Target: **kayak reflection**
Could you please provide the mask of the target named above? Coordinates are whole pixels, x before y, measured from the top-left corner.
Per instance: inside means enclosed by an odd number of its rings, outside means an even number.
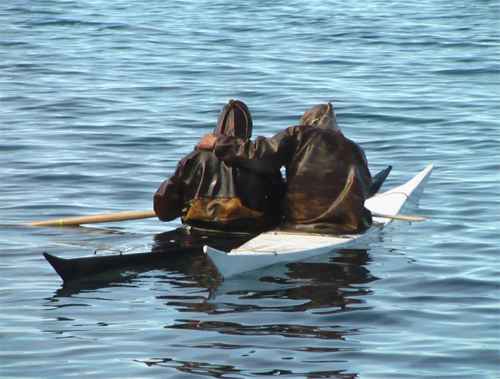
[[[334,312],[344,310],[351,305],[363,303],[360,297],[371,294],[371,289],[367,284],[377,279],[370,272],[366,267],[370,260],[367,250],[339,250],[318,258],[313,261],[296,262],[283,265],[276,265],[246,275],[223,281],[213,290],[212,299],[217,300],[223,296],[227,297],[225,304],[227,312],[242,311],[248,311],[250,307],[259,310],[300,311],[322,308],[330,308]]]
[[[209,234],[205,231],[196,231],[181,228],[162,233],[155,236],[151,252],[135,255],[140,257],[129,260],[130,253],[121,256],[122,261],[114,264],[114,270],[106,270],[81,280],[67,281],[56,293],[56,297],[69,296],[84,291],[120,285],[132,285],[146,275],[159,282],[167,283],[177,288],[195,287],[207,289],[208,294],[202,303],[184,297],[178,293],[173,294],[169,292],[157,297],[166,301],[165,305],[183,309],[211,313],[239,312],[251,310],[274,309],[296,311],[323,308],[336,312],[363,302],[362,297],[372,292],[367,284],[377,279],[366,268],[371,258],[366,250],[340,250],[307,262],[297,262],[284,265],[277,265],[231,279],[221,280],[216,270],[201,249],[208,239],[221,249],[230,250],[253,236],[247,235],[225,236]],[[95,256],[96,257],[78,259],[91,260],[92,269],[102,260],[111,258]],[[217,303],[223,299],[224,307]]]
[[[187,277],[195,276],[197,281],[206,282],[206,286],[212,286],[208,283],[219,279],[215,268],[211,265],[203,252],[203,246],[207,243],[229,250],[240,245],[254,236],[253,234],[235,233],[230,235],[211,231],[182,227],[177,229],[154,235],[153,244],[150,252],[120,254],[95,254],[88,257],[65,259],[45,253],[44,256],[63,280],[63,285],[57,294],[62,296],[74,294],[84,290],[101,288],[116,283],[129,281],[142,273],[154,270],[170,271],[184,273]]]

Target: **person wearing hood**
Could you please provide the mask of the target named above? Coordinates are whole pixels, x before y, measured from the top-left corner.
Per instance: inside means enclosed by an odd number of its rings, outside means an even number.
[[[233,136],[207,135],[198,143],[198,148],[213,151],[218,158],[231,165],[242,167],[261,173],[270,173],[284,166],[286,170],[286,191],[283,209],[284,217],[283,229],[339,234],[346,233],[358,233],[367,229],[372,223],[371,212],[363,206],[369,194],[372,180],[365,154],[359,145],[345,137],[338,127],[332,105],[329,103],[316,106],[305,112],[300,121],[300,125],[290,127],[270,138],[259,137],[253,142]]]
[[[280,203],[285,188],[279,170],[263,172],[252,171],[246,168],[233,166],[218,159],[214,152],[196,149],[179,162],[173,176],[163,182],[154,195],[154,210],[158,218],[163,221],[169,221],[181,216],[183,224],[203,229],[231,232],[257,232],[271,228],[281,221]],[[220,137],[236,138],[240,141],[248,142],[252,133],[252,117],[246,105],[239,100],[231,100],[223,107],[213,134]]]

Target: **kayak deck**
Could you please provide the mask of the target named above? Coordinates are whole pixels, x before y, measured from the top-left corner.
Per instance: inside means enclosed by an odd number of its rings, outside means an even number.
[[[270,232],[264,233],[257,238],[251,240],[239,248],[232,250],[231,254],[237,255],[238,253],[250,251],[254,252],[256,255],[261,254],[291,252],[295,252],[298,246],[306,244],[311,249],[320,248],[333,243],[338,244],[345,243],[351,239],[348,237],[336,236],[334,237],[320,234],[302,233],[297,233],[282,231],[274,231]]]
[[[367,240],[384,226],[392,221],[391,218],[373,217],[374,224],[368,231],[362,234],[346,235],[335,236],[337,235],[316,234],[300,232],[272,231],[260,234],[237,248],[227,252],[208,246],[204,246],[204,251],[216,267],[221,276],[228,277],[255,270],[273,264],[297,261],[343,248],[355,248],[362,244],[366,244]],[[434,166],[429,165],[409,181],[386,192],[374,196],[366,201],[365,205],[371,212],[387,215],[396,215],[409,200],[417,202]]]

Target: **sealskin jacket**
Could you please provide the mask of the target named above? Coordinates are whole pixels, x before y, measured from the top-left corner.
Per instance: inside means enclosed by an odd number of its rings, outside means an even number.
[[[210,229],[229,231],[256,232],[271,228],[280,222],[280,204],[284,190],[284,184],[279,170],[262,173],[256,172],[240,167],[233,167],[219,160],[212,151],[194,150],[178,163],[174,175],[162,183],[154,196],[154,210],[161,221],[169,221],[180,216],[183,223],[193,226]],[[245,104],[239,101],[230,101],[222,110],[215,133],[221,135],[241,137],[243,141],[248,140],[251,134],[252,122],[250,114]]]
[[[270,138],[258,137],[254,143],[233,137],[219,136],[214,147],[215,154],[223,161],[259,172],[271,172],[283,166],[286,168],[286,178],[287,186],[284,204],[284,228],[298,229],[313,232],[338,233],[357,233],[365,230],[372,224],[371,213],[363,205],[368,195],[372,180],[365,155],[360,146],[345,137],[336,126],[335,116],[330,104],[317,106],[305,113],[301,120],[304,125],[290,127]]]

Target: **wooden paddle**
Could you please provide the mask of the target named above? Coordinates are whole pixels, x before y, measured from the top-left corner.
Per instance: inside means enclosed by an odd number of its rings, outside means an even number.
[[[127,211],[114,213],[90,215],[90,216],[75,217],[40,221],[30,223],[29,226],[38,226],[42,227],[47,226],[77,226],[83,224],[88,224],[110,222],[114,222],[132,220],[156,217],[155,211],[151,210],[146,211]]]
[[[426,217],[411,215],[401,215],[403,214],[391,215],[381,214],[376,212],[372,212],[372,216],[374,217],[385,218],[389,219],[405,221],[414,222],[426,221],[427,219]]]
[[[153,210],[148,211],[128,211],[113,213],[76,217],[38,221],[27,224],[30,226],[42,227],[49,226],[56,226],[60,227],[71,226],[78,226],[84,224],[89,224],[111,222],[117,222],[140,219],[157,217]],[[375,217],[386,218],[390,219],[413,222],[425,221],[428,219],[420,216],[406,215],[387,215],[376,213],[371,213]]]

